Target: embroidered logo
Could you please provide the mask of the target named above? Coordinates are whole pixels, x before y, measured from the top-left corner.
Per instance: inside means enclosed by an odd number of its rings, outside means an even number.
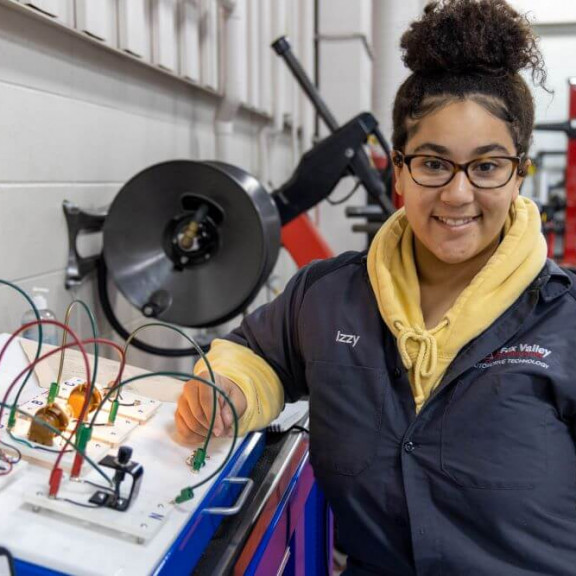
[[[343,334],[338,330],[336,338],[336,342],[344,343],[348,344],[352,344],[352,347],[355,347],[358,342],[361,336]]]
[[[549,364],[543,360],[551,355],[552,351],[537,344],[531,344],[521,343],[521,344],[505,347],[489,355],[474,366],[483,369],[498,365],[515,364],[530,364],[549,369]]]

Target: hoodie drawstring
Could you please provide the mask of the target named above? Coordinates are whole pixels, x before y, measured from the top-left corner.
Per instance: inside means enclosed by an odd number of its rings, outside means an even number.
[[[414,368],[414,384],[415,390],[414,399],[418,410],[425,400],[425,397],[421,381],[422,378],[427,378],[433,375],[436,369],[438,357],[437,343],[435,334],[444,328],[449,324],[448,318],[444,318],[434,329],[430,331],[417,327],[413,328],[409,326],[405,326],[400,320],[393,323],[398,333],[397,340],[399,352],[403,363],[407,370]],[[408,350],[408,340],[414,340],[418,345],[418,351],[415,360],[412,359]]]

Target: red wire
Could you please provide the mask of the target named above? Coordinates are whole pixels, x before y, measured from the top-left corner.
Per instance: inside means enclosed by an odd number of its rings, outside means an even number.
[[[85,350],[84,345],[97,343],[111,346],[119,352],[121,358],[118,375],[114,383],[116,387],[121,380],[125,364],[124,350],[119,345],[111,341],[104,339],[89,339],[84,341],[80,341],[72,329],[68,326],[55,320],[42,320],[31,322],[20,327],[17,331],[13,333],[0,352],[0,364],[1,364],[5,351],[19,333],[29,328],[39,324],[48,325],[54,325],[68,332],[75,341],[64,346],[58,347],[40,357],[28,365],[12,382],[8,388],[3,400],[3,404],[6,404],[9,395],[20,378],[28,371],[33,370],[38,363],[63,350],[68,348],[79,347],[81,353],[84,361],[86,372],[86,392],[83,406],[75,427],[68,440],[70,442],[76,433],[80,425],[84,419],[90,403],[90,391],[91,387],[90,378],[90,368],[88,358]],[[56,472],[65,452],[66,445],[65,443],[54,464],[51,475],[51,479],[56,476]],[[0,406],[0,419],[2,417],[4,406]]]
[[[84,414],[86,406],[89,404],[90,378],[90,368],[88,358],[84,347],[75,333],[69,326],[56,320],[38,320],[26,324],[22,326],[13,333],[3,347],[0,353],[0,365],[7,348],[20,333],[29,328],[40,325],[54,325],[70,333],[75,342],[71,345],[77,345],[80,349],[85,364],[87,387],[83,407],[81,413]],[[62,350],[56,349],[35,360],[24,369],[12,382],[5,393],[2,406],[0,406],[0,422],[3,414],[4,407],[12,390],[15,386],[20,378],[27,372],[33,370],[36,365],[41,361]],[[62,475],[62,471],[58,467],[65,451],[66,443],[57,458],[49,479],[49,495],[55,497],[57,494]],[[79,427],[81,420],[78,420],[76,425],[67,442],[71,442]]]
[[[90,367],[86,352],[80,340],[72,329],[63,323],[55,320],[41,320],[35,321],[25,324],[13,333],[5,344],[0,352],[0,365],[1,365],[5,352],[8,347],[19,334],[31,327],[38,326],[39,324],[46,325],[54,325],[68,332],[76,342],[71,345],[78,345],[82,354],[86,370],[88,390],[90,386]],[[49,357],[62,349],[58,348],[39,358],[25,368],[12,382],[8,388],[3,398],[3,404],[6,404],[9,395],[20,378],[28,371],[32,370],[38,362],[43,360]],[[0,421],[3,414],[4,406],[0,406]]]
[[[98,344],[108,345],[116,349],[119,353],[121,358],[118,374],[113,386],[116,387],[121,380],[125,364],[125,358],[123,348],[114,342],[109,340],[96,338],[98,339],[89,339],[83,340],[81,346],[84,344],[88,345],[97,343]],[[87,390],[82,410],[79,416],[75,427],[69,439],[70,440],[74,437],[81,423],[83,422],[90,403],[90,394],[89,396],[90,384],[87,380]],[[56,460],[52,469],[52,473],[54,473],[61,461],[65,453],[66,444],[64,444]],[[75,343],[70,343],[64,347],[60,347],[45,355],[46,357],[64,348],[75,347]],[[28,367],[33,369],[33,368],[37,362],[42,360],[45,358],[43,357]],[[20,378],[21,374],[17,377]]]

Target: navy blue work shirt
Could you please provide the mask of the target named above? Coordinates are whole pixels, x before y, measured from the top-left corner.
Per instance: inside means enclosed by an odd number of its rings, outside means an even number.
[[[299,271],[279,298],[250,314],[228,339],[251,349],[268,362],[280,377],[288,401],[310,396],[310,457],[318,483],[325,492],[338,523],[342,547],[350,557],[345,575],[428,576],[574,576],[576,572],[576,457],[574,420],[576,413],[576,295],[571,275],[550,261],[514,304],[479,336],[464,347],[449,367],[437,389],[416,416],[412,391],[392,334],[383,322],[368,278],[365,254],[347,253],[334,259],[315,263]]]

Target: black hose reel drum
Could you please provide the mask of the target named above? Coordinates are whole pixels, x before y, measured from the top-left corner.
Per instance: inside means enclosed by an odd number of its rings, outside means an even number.
[[[199,162],[182,160],[157,164],[139,173],[122,188],[111,205],[104,226],[104,259],[109,275],[124,296],[145,315],[166,322],[192,327],[208,327],[223,323],[242,312],[257,295],[276,263],[281,243],[281,223],[277,208],[271,196],[255,178],[237,167],[218,162]]]

